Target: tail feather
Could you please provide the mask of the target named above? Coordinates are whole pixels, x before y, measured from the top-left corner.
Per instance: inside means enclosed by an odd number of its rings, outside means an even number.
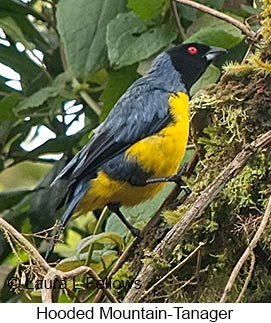
[[[59,238],[64,229],[72,215],[74,211],[86,193],[89,188],[89,184],[88,182],[84,182],[82,181],[76,185],[73,196],[70,202],[61,219],[59,226],[50,242],[45,255],[45,259],[48,259],[51,254],[53,251],[55,244]]]

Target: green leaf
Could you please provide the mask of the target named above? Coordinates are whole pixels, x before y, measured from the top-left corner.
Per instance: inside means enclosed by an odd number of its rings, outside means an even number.
[[[198,42],[214,46],[222,47],[227,49],[232,47],[236,45],[242,41],[243,37],[241,33],[241,31],[239,35],[235,35],[229,31],[225,29],[218,27],[215,29],[212,27],[207,27],[200,30],[195,34],[187,39],[186,40],[185,42]]]
[[[162,25],[161,27],[148,30],[141,20],[139,20],[132,12],[120,14],[108,25],[107,32],[107,42],[109,59],[111,64],[120,67],[130,65],[147,58],[156,53],[163,48],[167,46],[177,37],[176,33],[172,31],[168,25]]]
[[[218,10],[222,10],[224,5],[225,0],[199,0],[201,1],[197,1],[199,2],[206,5],[210,7],[212,7]]]
[[[232,47],[236,45],[242,41],[244,37],[240,30],[230,24],[220,20],[214,17],[210,17],[209,15],[204,15],[195,21],[190,27],[187,32],[188,35],[190,35],[185,41],[186,43],[193,42],[197,42],[204,43],[210,45],[222,47],[227,49]]]
[[[33,43],[29,42],[25,39],[24,35],[21,29],[18,25],[15,20],[10,17],[1,17],[0,20],[0,26],[4,31],[4,32],[12,38],[15,42],[19,42],[23,44],[27,49],[32,50],[36,47],[35,46]]]
[[[12,46],[8,47],[0,44],[0,62],[5,65],[6,65],[13,69],[21,75],[21,82],[23,89],[23,93],[29,94],[33,93],[40,88],[48,84],[48,79],[41,67],[37,65],[27,56],[25,52],[18,52],[16,47]]]
[[[78,133],[73,136],[58,136],[57,138],[48,140],[43,144],[39,146],[35,149],[31,151],[25,156],[24,152],[22,151],[23,156],[21,157],[24,157],[28,159],[40,157],[38,156],[49,153],[61,153],[65,149],[69,150],[77,144],[80,133]]]
[[[11,92],[14,92],[17,91],[7,85],[6,84],[7,81],[10,81],[10,79],[4,76],[0,75],[0,97],[2,98],[6,95]]]
[[[251,6],[247,5],[241,4],[241,9],[246,13],[249,15],[256,15],[260,14],[261,10],[262,10],[261,7],[257,7],[255,8]]]
[[[163,10],[164,7],[168,7],[169,5],[169,1],[165,0],[150,0],[146,1],[138,0],[128,0],[128,5],[127,5],[140,19],[144,21],[148,21],[152,20],[163,13],[166,10]]]
[[[125,9],[125,0],[60,0],[57,7],[57,27],[64,44],[64,48],[69,68],[77,75],[78,74],[86,75],[99,69],[107,64],[106,39],[106,26],[119,12],[123,12]]]
[[[97,243],[99,244],[106,245],[110,244],[111,245],[116,245],[120,251],[122,250],[124,245],[123,238],[118,234],[114,232],[104,232],[88,237],[87,237],[81,240],[77,247],[77,251],[78,255],[80,253],[87,252],[90,246]]]
[[[14,1],[8,0],[1,0],[0,9],[0,19],[5,18],[12,19],[17,25],[16,29],[20,29],[23,35],[24,41],[18,40],[19,41],[23,43],[27,49],[33,49],[33,44],[37,47],[43,51],[48,51],[48,43],[43,36],[43,32],[41,33],[37,30],[33,23],[29,19],[29,14],[40,20],[45,21],[44,17],[30,6],[27,6]],[[10,36],[16,41],[18,41],[14,36],[14,30],[9,31],[9,28],[13,26],[14,23],[6,24],[5,22],[4,30],[6,34]]]
[[[33,192],[32,190],[17,190],[15,191],[8,191],[0,192],[0,212],[4,211],[4,210],[8,209],[17,204],[26,196]]]
[[[15,13],[21,15],[28,16],[26,15],[31,15],[36,18],[41,20],[45,21],[45,19],[40,13],[36,11],[31,7],[24,4],[18,1],[8,0],[1,0],[0,3],[0,12],[4,12],[5,10],[8,14],[13,13]]]
[[[135,80],[137,79],[138,75],[136,72],[137,68],[137,64],[123,68],[115,71],[110,71],[109,76],[109,80],[105,89],[101,95],[100,99],[103,103],[103,107],[101,116],[101,120],[104,120],[108,113],[120,97]]]
[[[85,259],[79,260],[78,257],[70,257],[61,261],[56,267],[57,269],[66,272],[64,271],[69,271],[84,265],[85,263]]]
[[[70,78],[69,73],[63,73],[58,75],[58,76],[53,82],[52,86],[48,86],[41,89],[23,100],[16,109],[16,114],[21,116],[25,116],[31,113],[37,114],[41,112],[36,108],[42,106],[48,99],[53,98],[59,96],[63,96],[68,100],[70,92],[65,91],[66,83]]]
[[[18,104],[20,96],[18,93],[13,93],[9,95],[0,100],[0,121],[7,120],[15,120],[16,118],[16,117],[13,111],[14,107]]]
[[[92,83],[100,85],[105,85],[108,80],[108,73],[106,69],[104,68],[101,69],[95,73],[91,75],[88,79],[89,82]]]
[[[201,89],[202,89],[208,85],[209,84],[217,82],[221,74],[221,72],[218,68],[213,65],[210,65],[203,75],[201,77],[193,86],[190,91],[190,93],[192,96]]]
[[[197,19],[198,11],[195,9],[186,5],[185,5],[178,3],[177,2],[178,12],[182,13],[181,14],[181,18],[183,23],[183,20],[187,20],[189,22],[193,22]],[[186,24],[183,26],[186,27]]]
[[[23,100],[16,111],[16,113],[20,115],[24,115],[29,114],[30,109],[28,108],[35,108],[40,106],[49,98],[59,95],[61,88],[50,86],[51,87],[46,87],[39,90],[29,97]]]
[[[12,127],[17,118],[14,113],[13,111],[14,107],[18,104],[20,96],[18,93],[10,93],[12,94],[6,96],[2,99],[0,101],[0,149],[1,149],[5,146]]]
[[[91,259],[90,265],[92,270],[99,274],[104,271],[106,264],[106,268],[109,268],[112,263],[118,258],[118,254],[116,251],[112,250],[95,250]],[[86,252],[83,254],[77,255],[73,257],[71,257],[64,259],[58,263],[56,267],[57,269],[66,272],[64,271],[69,271],[79,267],[80,266],[85,265],[88,256]]]
[[[19,187],[27,189],[34,187],[39,183],[42,177],[44,177],[50,168],[49,164],[45,163],[42,163],[26,161],[8,168],[2,173],[0,175],[0,182],[6,190],[15,190]]]
[[[146,25],[131,12],[127,13],[123,13],[118,15],[112,22],[108,24],[107,29],[106,39],[109,53],[109,59],[112,64],[117,60],[121,53],[128,49],[128,48],[132,42],[132,45],[134,41],[139,38],[140,34],[147,30]]]
[[[21,15],[15,14],[10,15],[10,18],[11,16],[20,28],[23,33],[26,40],[36,45],[34,46],[36,47],[42,51],[45,52],[51,51],[51,48],[49,48],[49,44],[47,39],[43,37],[45,36],[45,35],[37,30],[34,24],[31,23],[27,17]]]
[[[3,121],[1,121],[0,132],[0,146],[1,150],[2,150],[4,146],[5,146],[12,127],[12,121],[7,119]],[[3,164],[2,166],[3,161],[1,159],[1,171],[2,169]]]
[[[40,72],[40,68],[32,61],[28,57],[25,53],[21,52],[18,52],[15,47],[8,47],[1,44],[0,45],[0,59],[1,63],[6,65],[12,68],[21,75],[23,75],[25,79],[25,80],[29,80]]]

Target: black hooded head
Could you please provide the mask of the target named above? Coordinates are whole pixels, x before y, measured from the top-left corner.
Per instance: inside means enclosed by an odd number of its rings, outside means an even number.
[[[189,91],[191,87],[200,77],[205,71],[209,65],[213,60],[215,58],[221,54],[226,52],[226,50],[222,48],[216,47],[212,47],[207,45],[195,43],[189,43],[185,44],[181,44],[168,50],[167,52],[170,56],[172,63],[174,67],[181,75],[181,79],[185,86],[188,91]]]

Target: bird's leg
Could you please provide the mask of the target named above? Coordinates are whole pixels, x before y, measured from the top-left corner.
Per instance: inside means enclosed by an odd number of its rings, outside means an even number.
[[[116,214],[119,218],[125,225],[128,228],[132,234],[132,235],[136,237],[139,236],[140,232],[140,230],[131,225],[132,224],[128,221],[120,210],[119,205],[115,203],[111,203],[107,205],[109,209],[110,210]]]
[[[186,165],[186,163],[180,170],[179,172],[173,175],[169,176],[155,178],[151,178],[146,180],[146,184],[158,183],[163,182],[173,182],[177,184],[178,186],[182,187],[186,194],[189,195],[191,192],[190,188],[189,188],[181,178],[184,173],[185,173]]]

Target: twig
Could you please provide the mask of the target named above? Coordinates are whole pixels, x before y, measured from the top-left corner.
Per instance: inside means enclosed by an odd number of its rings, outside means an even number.
[[[194,282],[192,283],[193,280],[196,279],[196,275],[193,276],[187,281],[182,285],[172,292],[172,293],[167,296],[166,300],[167,302],[167,299],[175,295],[176,294],[185,287],[190,284],[196,285],[197,283],[198,282]],[[198,273],[202,273],[208,271],[208,267],[210,266],[207,266],[207,267],[199,271],[201,272]]]
[[[242,267],[247,259],[250,255],[260,239],[267,224],[271,213],[271,195],[265,212],[262,218],[262,220],[256,233],[241,257],[234,268],[227,283],[222,296],[220,300],[221,303],[226,301],[234,283]]]
[[[53,79],[46,66],[42,59],[39,58],[38,55],[36,55],[34,51],[29,50],[25,52],[28,54],[30,53],[39,63],[44,73],[47,77],[50,82],[52,83],[53,81]]]
[[[249,270],[248,275],[246,278],[245,282],[239,295],[236,301],[236,303],[242,302],[241,301],[247,289],[248,285],[250,281],[251,280],[255,265],[256,259],[254,252],[251,252],[251,261]]]
[[[20,233],[12,226],[5,220],[1,217],[0,218],[0,228],[1,228],[8,232],[12,238],[17,240],[23,247],[25,251],[29,254],[30,254],[32,258],[38,266],[44,273],[48,272],[51,268],[45,260],[40,254],[34,246]]]
[[[43,280],[43,284],[44,288],[42,288],[41,294],[42,302],[45,303],[51,303],[56,302],[56,292],[59,293],[59,289],[58,289],[55,287],[49,288],[45,288],[45,286],[55,286],[55,282],[59,279],[63,279],[60,271],[56,270],[57,269],[50,268],[50,269],[45,276]]]
[[[68,272],[64,272],[51,267],[49,265],[34,246],[20,233],[4,219],[0,216],[0,227],[9,237],[17,242],[28,254],[30,263],[33,261],[37,266],[38,270],[38,274],[44,276],[43,282],[42,297],[43,302],[47,302],[49,303],[53,302],[54,297],[53,293],[58,290],[55,288],[48,288],[48,286],[54,286],[55,281],[63,279],[70,279],[79,275],[86,273],[90,275],[97,283],[98,281],[100,286],[101,279],[91,268],[86,266],[82,266]],[[101,286],[105,295],[106,295],[111,302],[118,302],[114,295],[108,290],[107,290],[105,286]]]
[[[197,289],[196,296],[196,302],[199,302],[200,294],[200,272],[201,264],[202,254],[202,250],[200,249],[197,255],[196,272],[195,274],[196,278]]]
[[[176,224],[167,234],[163,240],[159,243],[152,253],[151,257],[162,259],[168,257],[177,244],[183,239],[185,233],[190,227],[195,217],[201,215],[207,206],[214,200],[217,195],[225,186],[230,179],[241,171],[255,151],[256,149],[265,147],[271,144],[271,131],[268,131],[254,141],[245,149],[240,152],[233,160],[201,194],[193,203],[189,209]],[[137,302],[140,298],[144,290],[155,275],[155,266],[151,262],[143,266],[136,279],[141,282],[141,287],[133,286],[127,294],[124,300],[126,302]],[[188,200],[192,200],[191,194]]]
[[[22,264],[20,263],[22,262],[14,245],[14,242],[12,241],[12,237],[10,233],[5,230],[4,231],[4,236],[7,241],[9,246],[10,246],[12,252],[15,257],[18,264]]]
[[[101,114],[101,110],[99,106],[93,98],[84,90],[79,90],[79,93],[82,98],[88,105],[98,116]],[[63,46],[62,44],[60,47],[60,50],[61,60],[65,71],[68,71],[69,69],[66,58]],[[80,88],[82,86],[76,78],[73,78],[73,86],[76,87]]]
[[[176,271],[187,263],[205,244],[206,243],[200,242],[198,246],[180,263],[177,265],[172,269],[165,275],[159,280],[151,286],[148,290],[144,292],[140,300],[140,301],[156,288],[157,286],[163,282],[171,275]],[[195,277],[196,276],[192,277],[195,278]]]
[[[101,113],[101,109],[94,99],[84,90],[79,90],[79,94],[92,110],[99,116]],[[81,84],[79,83],[77,79],[74,78],[73,81],[73,85],[80,88]]]
[[[175,20],[178,31],[183,41],[184,40],[187,38],[185,34],[182,26],[180,22],[180,18],[179,18],[177,6],[175,1],[174,0],[170,0],[170,3],[171,9],[174,19]]]
[[[250,29],[244,24],[238,20],[230,16],[216,10],[212,8],[206,6],[194,1],[188,0],[174,0],[174,1],[191,7],[211,15],[227,22],[238,28],[244,34],[250,39],[255,39],[256,35],[257,34]]]
[[[175,290],[170,294],[167,297],[167,299],[173,296],[178,293],[178,292],[184,288],[188,285],[192,283],[192,282],[196,277],[195,275],[193,276],[187,281],[182,285]]]
[[[81,266],[77,268],[68,272],[64,272],[51,268],[44,278],[45,286],[50,286],[54,285],[53,283],[57,280],[70,279],[77,276],[84,274],[89,274],[96,282],[100,282],[101,278],[89,267],[85,266]],[[51,303],[53,298],[53,293],[54,289],[43,288],[42,291],[42,301],[47,303]],[[104,285],[99,284],[99,286],[101,285],[101,287],[105,295],[107,296],[110,301],[114,303],[118,303],[118,301],[115,297]],[[46,284],[47,281],[47,285]]]

